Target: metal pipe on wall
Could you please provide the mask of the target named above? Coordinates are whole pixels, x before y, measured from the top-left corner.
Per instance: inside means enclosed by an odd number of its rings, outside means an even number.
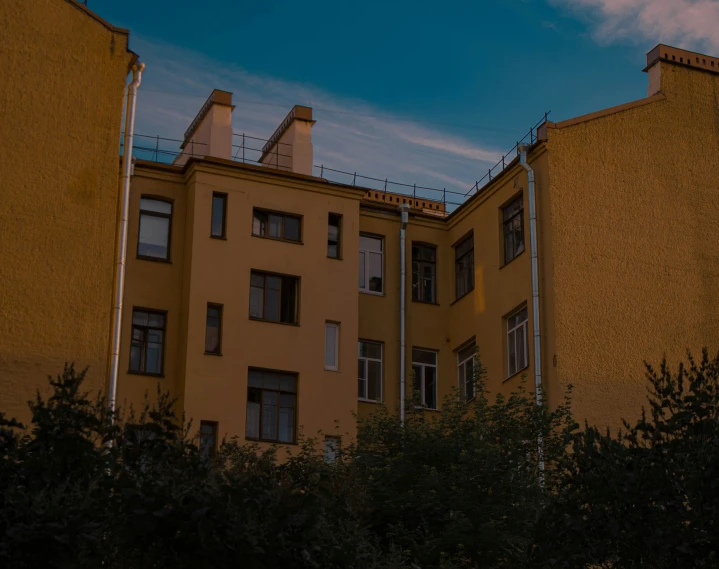
[[[140,85],[145,64],[138,61],[132,68],[133,79],[128,87],[122,170],[123,171],[121,195],[120,218],[117,235],[116,281],[113,292],[113,304],[109,396],[110,407],[113,412],[113,421],[116,403],[119,366],[119,360],[123,302],[127,245],[129,206],[130,181],[132,173],[132,158],[137,91]]]
[[[406,301],[406,228],[408,224],[408,219],[409,205],[405,203],[399,206],[401,215],[400,236],[400,419],[401,425],[404,425],[405,411],[406,377],[406,347],[405,343]]]
[[[534,351],[535,391],[537,405],[542,405],[542,382],[540,321],[539,298],[538,253],[535,183],[534,171],[528,163],[527,158],[527,146],[519,146],[520,165],[527,171],[528,179],[528,194],[530,229],[530,244],[531,266]],[[543,477],[544,467],[542,438],[540,434],[538,442],[539,446],[539,467]]]

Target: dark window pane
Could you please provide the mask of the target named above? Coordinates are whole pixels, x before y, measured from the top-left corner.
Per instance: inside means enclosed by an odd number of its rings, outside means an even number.
[[[278,395],[276,392],[266,391],[262,391],[262,432],[261,437],[264,439],[276,440],[278,437],[277,426],[278,428]]]
[[[290,216],[284,218],[284,238],[288,240],[300,242],[300,219],[295,217],[288,217]]]
[[[360,349],[359,353],[360,357],[365,357],[375,359],[381,359],[382,349],[381,344],[373,342],[360,342]]]
[[[281,407],[279,413],[279,434],[278,438],[280,442],[293,443],[294,441],[294,408]]]
[[[413,365],[412,368],[414,377],[413,378],[413,387],[416,392],[421,392],[422,372],[422,367],[417,365]]]
[[[209,457],[215,452],[217,437],[216,431],[217,427],[216,423],[212,423],[202,422],[200,430],[200,455],[205,458]]]
[[[148,313],[143,311],[137,311],[137,310],[133,312],[133,324],[143,326],[147,326],[148,322]]]
[[[365,252],[360,251],[359,256],[359,286],[360,290],[365,288],[365,274],[366,256]]]
[[[370,236],[360,235],[360,250],[369,251],[382,252],[382,239]]]
[[[428,366],[424,368],[425,376],[425,399],[424,403],[428,408],[435,409],[437,408],[436,379],[436,368]]]
[[[368,369],[368,393],[367,398],[371,400],[381,400],[381,362],[373,361],[367,361]]]
[[[264,314],[264,289],[256,286],[251,286],[250,307],[250,316],[257,318],[263,318]]]
[[[130,371],[141,371],[141,361],[142,345],[137,345],[133,343],[131,347],[130,362]]]
[[[246,438],[260,438],[260,403],[250,401],[248,396],[246,423]]]
[[[148,326],[153,327],[162,328],[164,327],[165,319],[164,314],[156,313],[148,313]]]
[[[366,379],[366,360],[362,359],[358,359],[358,378],[362,379]]]
[[[288,323],[297,323],[296,311],[297,301],[297,283],[296,279],[285,277],[282,280],[281,303],[281,321]]]
[[[332,214],[329,214],[328,223],[328,256],[334,258],[339,258],[340,227],[340,216]]]
[[[220,347],[221,314],[220,308],[209,306],[207,310],[206,341],[205,351],[211,353],[219,353]]]
[[[248,385],[252,387],[263,388],[263,375],[261,371],[254,370],[250,370],[248,374]]]
[[[276,391],[280,390],[280,375],[276,373],[272,372],[263,372],[263,384],[264,388]]]
[[[412,349],[412,363],[420,363],[432,365],[437,365],[437,353],[432,351],[416,349]]]
[[[291,392],[293,393],[296,392],[296,387],[297,377],[290,375],[281,375],[280,378],[280,391]]]
[[[140,210],[150,212],[152,212],[169,215],[172,213],[172,203],[160,200],[156,200],[148,198],[141,198],[140,203]]]
[[[412,267],[412,300],[420,300],[420,274],[420,266],[418,262],[413,262]]]
[[[472,356],[474,355],[475,351],[475,345],[473,344],[469,346],[460,351],[458,355],[458,360],[460,363]]]
[[[375,292],[382,292],[382,255],[377,253],[369,253],[369,290]]]
[[[224,225],[226,196],[214,194],[212,202],[211,227],[211,235],[217,237],[224,237]]]
[[[280,321],[280,290],[269,289],[266,291],[265,314],[265,319],[272,321]]]

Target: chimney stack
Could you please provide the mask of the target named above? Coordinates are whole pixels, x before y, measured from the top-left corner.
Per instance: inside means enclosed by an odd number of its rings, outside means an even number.
[[[313,147],[311,137],[311,129],[315,122],[312,118],[312,108],[303,106],[295,105],[282,122],[262,149],[262,153],[259,162],[263,166],[309,175],[312,175],[313,163]]]
[[[214,89],[184,134],[184,140],[181,146],[182,153],[175,158],[172,164],[183,165],[191,156],[202,157],[209,156],[231,160],[232,150],[232,112],[234,108],[232,104],[232,92]]]
[[[649,75],[648,96],[654,95],[662,91],[662,79],[661,74],[662,66],[668,64],[691,68],[702,71],[719,74],[719,58],[685,50],[669,46],[663,44],[659,44],[647,54],[647,64],[644,70]]]

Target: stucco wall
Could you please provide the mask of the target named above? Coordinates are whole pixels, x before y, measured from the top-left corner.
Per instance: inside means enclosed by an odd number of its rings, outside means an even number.
[[[661,90],[666,99],[567,126],[549,129],[550,184],[557,369],[560,385],[575,384],[574,406],[577,417],[599,425],[618,426],[620,417],[636,418],[646,398],[643,359],[657,365],[664,354],[675,366],[689,348],[697,355],[703,345],[715,353],[719,346],[719,313],[716,307],[719,285],[717,258],[719,251],[719,207],[716,178],[719,135],[719,75],[661,62]]]
[[[4,0],[0,4],[0,171],[2,175],[2,205],[0,209],[0,409],[25,420],[29,416],[26,403],[40,386],[46,390],[48,374],[61,373],[64,361],[74,361],[79,368],[90,366],[88,389],[104,388],[109,341],[119,164],[119,146],[124,84],[133,55],[127,51],[127,34],[113,31],[67,0]]]

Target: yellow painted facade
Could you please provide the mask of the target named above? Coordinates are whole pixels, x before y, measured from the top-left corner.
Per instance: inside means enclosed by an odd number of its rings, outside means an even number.
[[[214,436],[294,443],[299,433],[354,435],[356,415],[364,417],[381,407],[398,408],[400,387],[400,204],[414,201],[410,197],[337,184],[307,174],[312,171],[312,110],[296,106],[271,137],[257,166],[231,161],[231,93],[214,91],[188,130],[184,151],[172,165],[138,159],[131,181],[128,250],[118,388],[119,405],[138,405],[159,386],[175,395],[186,418],[214,425]],[[715,194],[719,129],[719,60],[659,45],[648,57],[649,97],[643,100],[560,123],[547,123],[526,156],[535,173],[543,393],[554,406],[572,383],[576,419],[609,427],[637,414],[645,396],[642,361],[679,360],[686,349],[719,348],[719,315],[711,303],[719,289],[715,268],[719,239]],[[107,44],[103,57],[81,75],[82,94],[101,117],[56,113],[56,133],[67,145],[40,169],[15,169],[9,204],[2,209],[0,359],[0,399],[3,409],[17,412],[45,374],[57,372],[66,358],[91,367],[94,385],[103,386],[107,367],[118,178],[117,145],[124,79],[133,56],[126,49],[127,36],[98,24],[70,2],[45,0],[45,4],[87,31],[72,37]],[[461,388],[459,353],[474,342],[487,369],[490,393],[516,390],[523,375],[533,390],[534,362],[528,174],[516,159],[478,193],[447,215],[441,202],[412,202],[406,232],[406,378],[408,394],[412,387],[413,348],[436,353],[437,402]],[[413,249],[420,244],[435,251],[434,301],[412,300]],[[504,210],[518,199],[522,209],[523,247],[505,263]],[[361,383],[370,363],[357,356],[361,341],[379,344],[381,379],[374,402]],[[467,248],[471,242],[473,287],[458,299],[457,251]],[[14,98],[17,132],[40,111],[24,99]],[[329,223],[340,218],[340,256],[328,255]],[[338,331],[337,366],[327,364],[327,326]],[[91,132],[90,122],[106,129],[77,146],[75,125]],[[514,348],[527,354],[512,361],[508,334],[516,325]],[[212,223],[217,199],[223,204],[221,231]],[[381,249],[361,252],[367,237],[380,239]],[[293,388],[268,387],[278,372]],[[381,280],[370,285],[370,266],[381,266]],[[215,353],[206,353],[217,329],[222,340]],[[271,231],[294,231],[294,238],[271,238]],[[279,229],[270,229],[272,215],[286,216]],[[282,145],[296,145],[280,159]],[[26,137],[44,136],[29,128]],[[3,131],[2,146],[12,149]],[[160,218],[146,208],[161,208]]]
[[[135,55],[128,50],[128,32],[109,25],[73,0],[3,0],[0,4],[0,171],[2,175],[0,218],[0,410],[25,421],[29,416],[27,401],[34,398],[37,388],[47,389],[47,375],[60,373],[65,361],[75,361],[79,367],[89,366],[89,389],[102,389],[106,384],[112,299],[118,183],[119,148],[125,80]]]

